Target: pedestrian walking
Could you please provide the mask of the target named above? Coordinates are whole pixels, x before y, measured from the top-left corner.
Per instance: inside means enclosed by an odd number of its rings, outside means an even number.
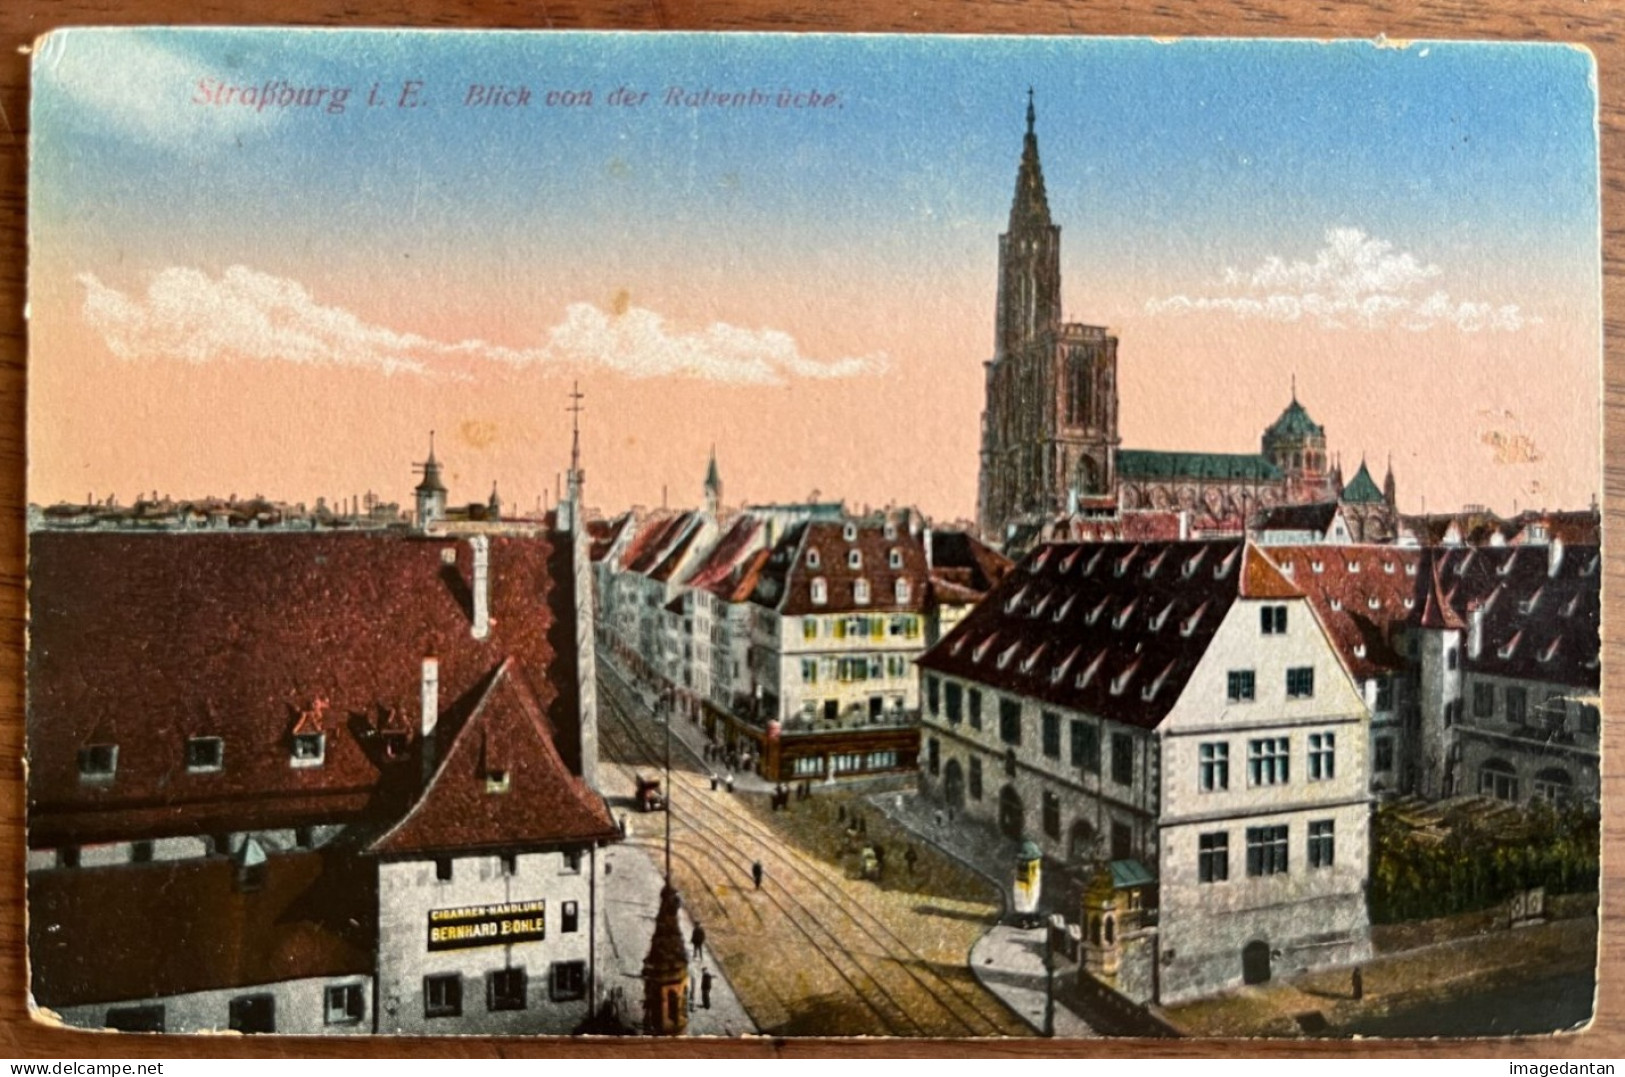
[[[763,866],[759,860],[753,863],[751,871],[756,891],[760,890],[765,872]]]
[[[1352,996],[1355,1001],[1359,1001],[1363,999],[1363,977],[1361,968],[1357,966],[1353,969],[1352,976]]]
[[[717,791],[719,784],[719,777],[714,771],[710,775],[710,787],[712,792]]]
[[[912,845],[908,845],[905,850],[904,859],[911,879],[915,874],[918,855],[915,849]]]
[[[708,968],[703,970],[700,983],[702,1005],[704,1009],[710,1010],[711,1006],[711,993],[713,982],[713,978]]]
[[[701,959],[706,938],[705,930],[701,924],[696,922],[691,935],[691,941],[693,948],[694,958],[697,960]]]
[[[943,822],[943,812],[938,808],[934,813],[933,821],[936,828],[941,829]]]
[[[728,772],[725,782],[727,792],[734,793],[735,779],[733,772]]]

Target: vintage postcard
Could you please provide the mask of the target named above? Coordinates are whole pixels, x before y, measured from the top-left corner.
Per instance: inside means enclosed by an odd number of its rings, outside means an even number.
[[[1586,50],[1555,45],[132,29],[53,32],[35,46],[30,179],[27,911],[32,1005],[40,1020],[131,1033],[984,1037],[1495,1036],[1582,1028],[1593,1016],[1600,876],[1601,324],[1596,66]]]

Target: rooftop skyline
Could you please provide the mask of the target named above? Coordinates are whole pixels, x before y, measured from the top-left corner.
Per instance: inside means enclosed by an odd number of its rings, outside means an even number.
[[[1391,452],[1402,510],[1582,506],[1601,488],[1599,234],[1593,59],[1566,46],[1272,42],[115,30],[52,34],[37,55],[31,171],[30,500],[144,492],[407,498],[432,427],[454,501],[483,500],[496,480],[507,503],[528,509],[568,465],[570,380],[588,394],[581,439],[591,505],[697,503],[712,442],[731,503],[835,497],[968,517],[974,510],[983,362],[992,355],[997,260],[1032,86],[1050,208],[1061,229],[1064,316],[1119,333],[1123,443],[1140,448],[1250,451],[1296,390],[1351,478],[1364,454],[1379,475]],[[594,95],[591,106],[547,104],[549,89]]]

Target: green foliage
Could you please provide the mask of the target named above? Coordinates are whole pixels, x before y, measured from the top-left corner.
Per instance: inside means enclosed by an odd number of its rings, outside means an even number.
[[[1372,922],[1387,923],[1433,918],[1488,908],[1523,890],[1544,886],[1548,895],[1595,891],[1599,883],[1600,831],[1598,814],[1579,806],[1556,807],[1539,800],[1521,809],[1497,815],[1491,822],[1470,818],[1457,822],[1442,841],[1418,833],[1399,818],[1393,807],[1380,806],[1374,816],[1369,904]]]

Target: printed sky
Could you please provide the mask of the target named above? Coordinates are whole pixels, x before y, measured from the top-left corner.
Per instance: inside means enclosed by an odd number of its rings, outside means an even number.
[[[1120,334],[1121,436],[1126,447],[1250,451],[1296,389],[1351,476],[1364,454],[1379,480],[1391,454],[1403,510],[1584,505],[1600,487],[1600,266],[1593,58],[1566,46],[1027,39],[132,30],[59,32],[36,54],[31,177],[30,500],[248,493],[305,501],[371,492],[406,502],[432,428],[457,502],[484,498],[495,481],[510,505],[550,498],[570,445],[565,393],[577,378],[586,396],[583,442],[590,505],[694,504],[713,443],[731,502],[842,496],[852,504],[911,503],[946,519],[974,514],[983,363],[992,351],[997,241],[1008,213],[1030,85],[1051,209],[1062,230],[1065,315]],[[679,90],[837,95],[833,107],[694,107],[666,100]],[[328,89],[317,107],[211,104],[221,86]],[[529,87],[527,105],[469,106],[471,86]],[[592,91],[592,106],[547,105],[547,91]],[[620,87],[649,93],[642,105],[610,104]]]

